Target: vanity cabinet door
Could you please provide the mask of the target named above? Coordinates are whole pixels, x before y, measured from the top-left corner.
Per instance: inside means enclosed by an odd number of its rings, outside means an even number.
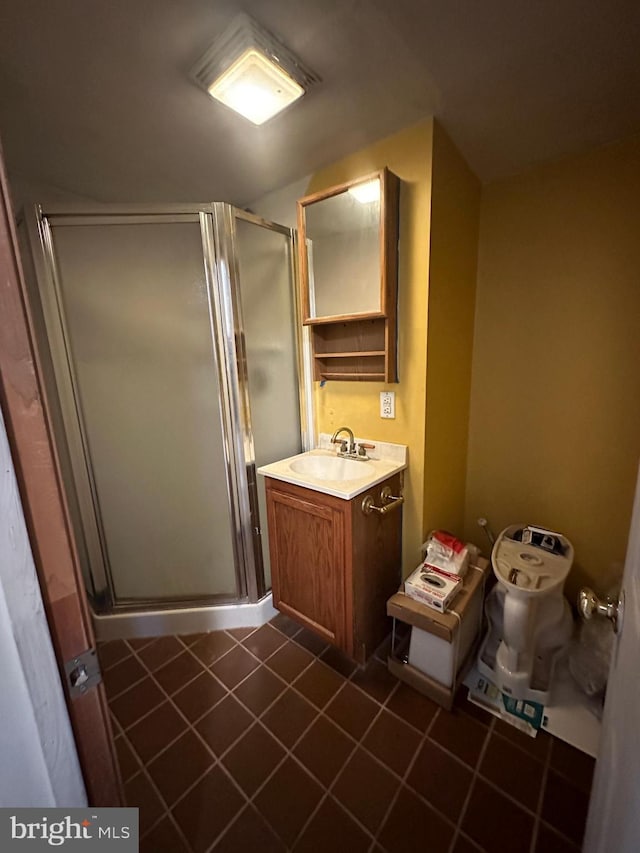
[[[273,480],[267,479],[267,497],[274,606],[315,632],[334,645],[344,647],[346,626],[345,602],[345,525],[343,513],[314,495],[312,500],[307,499],[308,491],[298,490],[304,494],[296,494],[296,487],[277,488]]]

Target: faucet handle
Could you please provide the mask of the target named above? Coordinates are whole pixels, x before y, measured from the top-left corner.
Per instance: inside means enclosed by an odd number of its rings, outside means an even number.
[[[333,444],[339,444],[340,446],[339,453],[348,453],[348,443],[346,439],[335,438],[331,440]]]
[[[358,456],[367,457],[367,450],[375,449],[375,445],[373,444],[363,442],[359,442],[357,446],[357,450]]]

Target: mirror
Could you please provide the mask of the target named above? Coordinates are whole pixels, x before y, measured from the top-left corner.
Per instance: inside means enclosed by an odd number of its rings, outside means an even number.
[[[387,306],[384,224],[389,182],[392,177],[386,169],[354,181],[340,185],[302,199],[298,203],[298,220],[300,236],[300,254],[303,295],[304,323],[311,324],[356,316],[360,318],[386,316]]]

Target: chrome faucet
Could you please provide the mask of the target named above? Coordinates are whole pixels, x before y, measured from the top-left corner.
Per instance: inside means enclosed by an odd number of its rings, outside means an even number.
[[[344,426],[337,429],[334,433],[331,439],[331,443],[340,443],[341,447],[338,453],[342,455],[356,456],[356,449],[354,435],[351,429],[345,426]],[[339,434],[345,432],[349,435],[348,443],[346,439],[338,439]]]

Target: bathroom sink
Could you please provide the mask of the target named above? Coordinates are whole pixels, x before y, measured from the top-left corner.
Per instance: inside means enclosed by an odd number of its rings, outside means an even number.
[[[291,462],[289,467],[297,474],[315,477],[320,480],[333,481],[347,481],[360,479],[371,475],[374,471],[373,466],[365,461],[354,460],[336,456],[322,455],[311,455],[298,458]]]
[[[378,443],[374,452],[379,454],[381,447],[387,455],[380,458],[374,456],[365,461],[337,456],[330,435],[320,433],[320,440],[324,446],[262,466],[256,472],[266,477],[319,492],[345,500],[350,500],[396,473],[406,468],[406,446]]]

